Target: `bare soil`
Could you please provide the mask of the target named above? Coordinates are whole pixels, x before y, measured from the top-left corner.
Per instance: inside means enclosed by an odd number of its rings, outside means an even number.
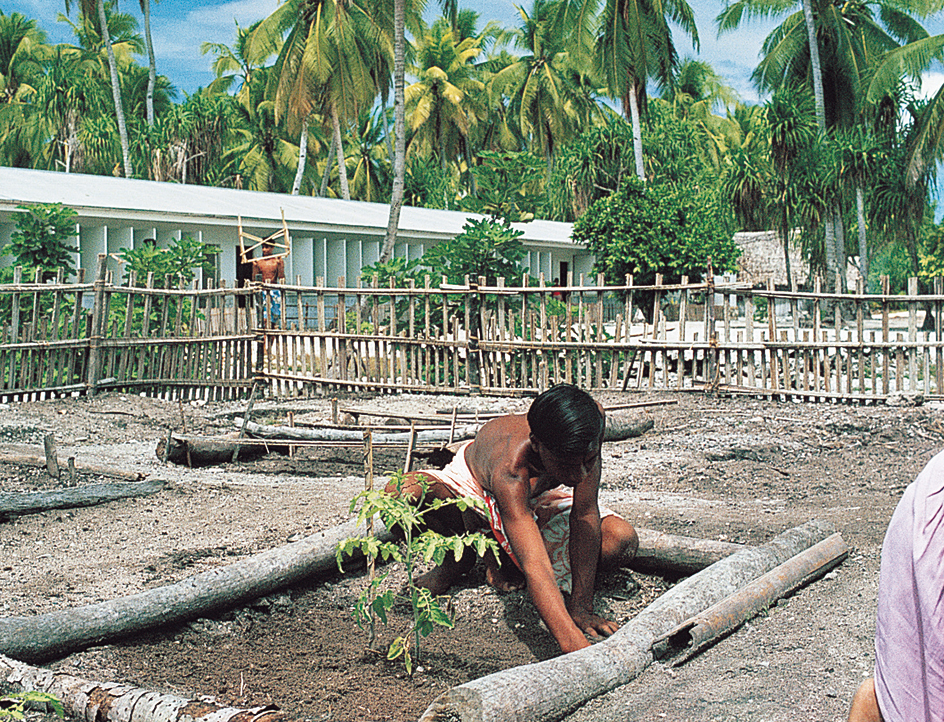
[[[639,679],[575,711],[567,720],[844,720],[853,690],[871,669],[879,553],[886,525],[904,488],[939,449],[944,432],[941,407],[844,406],[691,395],[611,394],[598,397],[605,406],[654,399],[677,403],[616,415],[651,416],[655,428],[640,438],[605,444],[602,501],[639,526],[673,533],[754,544],[814,517],[832,520],[852,549],[849,558],[838,568],[677,669],[655,663]],[[0,405],[0,443],[41,443],[45,433],[55,433],[62,458],[136,471],[171,482],[160,494],[100,506],[27,515],[0,523],[0,616],[25,615],[96,602],[170,583],[335,525],[347,518],[349,501],[364,485],[363,451],[353,448],[305,450],[290,458],[271,454],[256,461],[194,470],[160,463],[153,451],[168,429],[212,435],[234,430],[240,403],[188,404],[115,394],[86,398]],[[276,704],[295,720],[414,720],[446,688],[508,667],[549,658],[558,652],[525,593],[499,594],[485,584],[479,568],[450,597],[456,628],[437,630],[424,642],[418,667],[411,678],[400,661],[388,661],[382,651],[392,638],[406,631],[408,608],[400,603],[371,650],[351,611],[366,582],[362,569],[320,578],[239,607],[60,658],[48,666],[99,681],[116,681],[236,705]],[[623,623],[677,581],[621,569],[598,584],[597,608]],[[354,398],[345,402],[390,413],[431,413],[452,409],[509,412],[526,410],[527,400],[404,395]],[[317,398],[255,404],[261,417],[280,421],[291,410],[297,423],[329,420],[330,401]],[[54,488],[60,483],[35,468],[0,465],[0,491]],[[376,450],[375,468],[378,475],[402,466],[404,449]],[[398,591],[406,579],[395,563],[386,582]],[[83,474],[77,482],[103,481]]]

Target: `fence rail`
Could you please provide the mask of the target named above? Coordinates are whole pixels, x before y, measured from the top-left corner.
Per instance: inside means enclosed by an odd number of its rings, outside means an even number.
[[[260,373],[283,394],[299,393],[307,387],[494,394],[533,393],[563,380],[590,389],[702,391],[812,400],[880,401],[896,394],[936,397],[944,396],[944,346],[941,339],[941,282],[936,282],[933,294],[920,295],[912,278],[907,296],[891,295],[885,278],[882,293],[826,294],[818,281],[811,292],[753,289],[739,283],[689,283],[634,286],[630,277],[623,286],[587,283],[583,280],[559,287],[519,285],[472,283],[402,288],[349,288],[339,278],[337,286],[278,286],[284,311],[272,328],[263,329],[267,344]],[[931,313],[932,330],[922,329],[925,314]]]
[[[327,390],[354,390],[507,394],[534,393],[563,380],[589,389],[699,391],[825,401],[878,402],[896,394],[944,398],[944,346],[940,329],[944,287],[938,278],[931,294],[919,294],[915,278],[904,296],[890,295],[886,279],[881,293],[825,294],[818,281],[810,292],[755,289],[733,282],[663,284],[606,286],[600,278],[553,287],[523,279],[519,285],[475,283],[390,287],[346,287],[343,278],[330,288],[320,278],[316,286],[256,284],[240,288],[165,288],[150,276],[139,286],[134,276],[116,286],[101,256],[91,284],[81,271],[75,283],[37,278],[25,283],[18,268],[12,284],[0,285],[0,400],[34,398],[111,389],[185,399],[222,399],[244,395],[258,382],[282,397]]]
[[[80,269],[76,283],[63,283],[62,275],[48,283],[39,276],[24,284],[21,269],[14,269],[14,282],[0,287],[0,315],[5,321],[0,336],[0,397],[6,400],[39,398],[107,389],[133,391],[175,398],[223,399],[240,395],[251,387],[258,335],[250,326],[246,299],[251,299],[251,288],[170,289],[158,287],[150,275],[140,287],[132,275],[126,285],[114,285],[106,268],[105,257],[100,255],[93,283],[85,283],[85,272]]]

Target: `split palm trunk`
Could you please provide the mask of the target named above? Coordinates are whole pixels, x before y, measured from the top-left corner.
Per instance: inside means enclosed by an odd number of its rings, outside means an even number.
[[[591,699],[635,679],[653,660],[652,645],[683,622],[724,599],[752,581],[834,533],[835,529],[827,522],[815,520],[783,533],[763,546],[746,548],[716,563],[676,585],[609,638],[588,648],[552,659],[499,672],[453,688],[439,696],[420,718],[420,722],[499,722],[505,720],[528,722],[559,720]]]

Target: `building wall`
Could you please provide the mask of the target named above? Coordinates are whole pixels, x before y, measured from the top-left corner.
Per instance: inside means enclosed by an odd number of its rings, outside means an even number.
[[[98,254],[108,254],[107,267],[118,281],[123,281],[125,274],[119,255],[122,249],[134,249],[153,238],[161,248],[188,235],[221,248],[214,282],[224,281],[231,286],[239,276],[237,268],[240,258],[237,226],[224,223],[213,225],[193,223],[171,224],[160,218],[146,220],[82,217],[76,225],[76,235],[66,242],[79,248],[74,260],[77,268],[85,268],[87,281],[96,267]],[[293,251],[286,260],[286,279],[288,283],[315,284],[320,280],[326,285],[333,286],[341,279],[349,287],[356,286],[362,269],[378,261],[384,238],[376,235],[349,233],[313,233],[302,230],[294,231],[289,227]],[[558,275],[563,261],[578,284],[581,272],[587,275],[586,283],[591,283],[592,257],[580,248],[542,247],[534,243],[526,245],[528,252],[523,264],[535,278],[543,274],[549,285]],[[413,260],[420,258],[436,239],[410,237],[401,233],[393,256]],[[0,245],[8,243],[15,226],[11,214],[0,213]],[[245,225],[243,230],[260,238],[265,238],[280,229]],[[0,265],[10,265],[11,256],[0,256]]]

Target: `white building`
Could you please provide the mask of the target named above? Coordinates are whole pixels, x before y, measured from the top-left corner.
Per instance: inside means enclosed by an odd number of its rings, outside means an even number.
[[[240,264],[237,218],[241,217],[244,230],[262,238],[281,230],[283,212],[292,241],[292,252],[286,263],[287,282],[313,286],[320,277],[330,287],[343,277],[347,286],[356,286],[362,268],[378,260],[388,223],[389,206],[381,204],[78,174],[0,167],[0,247],[10,242],[17,206],[40,203],[60,203],[78,212],[76,234],[69,244],[77,246],[76,267],[93,271],[98,254],[109,254],[108,264],[117,281],[123,277],[116,256],[122,248],[134,248],[153,238],[163,247],[185,235],[221,247],[216,278],[230,284],[249,275],[245,264]],[[521,239],[528,252],[524,264],[533,276],[543,273],[549,285],[556,277],[563,282],[571,271],[576,283],[581,273],[591,275],[593,259],[587,250],[571,241],[571,223],[536,221],[514,226],[524,232]],[[471,213],[404,207],[401,213],[395,257],[415,259],[440,240],[458,235]],[[0,261],[13,262],[9,255]]]

